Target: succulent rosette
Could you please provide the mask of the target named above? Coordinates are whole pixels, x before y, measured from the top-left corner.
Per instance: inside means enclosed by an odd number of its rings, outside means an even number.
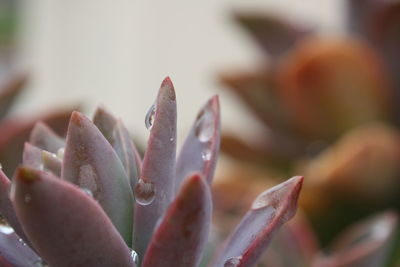
[[[259,195],[235,230],[216,253],[203,253],[206,247],[211,245],[207,243],[210,228],[212,211],[211,186],[219,150],[220,136],[220,122],[218,96],[212,97],[199,112],[178,156],[176,158],[176,97],[172,82],[168,78],[163,81],[156,100],[146,116],[146,125],[150,133],[143,160],[136,149],[124,124],[103,107],[97,108],[92,121],[78,111],[72,113],[65,139],[58,136],[43,123],[37,123],[24,147],[22,166],[18,167],[11,181],[0,171],[0,211],[4,221],[0,228],[0,265],[6,266],[195,266],[208,264],[212,266],[254,266],[267,247],[274,233],[295,214],[298,196],[303,182],[303,177],[295,177]]]
[[[263,171],[266,178],[284,177],[293,173],[301,173],[307,177],[302,194],[301,203],[323,243],[328,244],[340,230],[367,215],[388,209],[400,209],[400,199],[398,195],[400,188],[400,140],[398,107],[400,102],[400,49],[400,1],[361,0],[346,0],[346,32],[338,34],[319,33],[318,28],[266,12],[237,12],[234,17],[259,46],[263,53],[259,64],[252,69],[243,69],[236,72],[226,72],[219,75],[219,79],[229,91],[237,95],[258,120],[258,131],[253,131],[248,135],[225,132],[222,136],[221,150],[241,164],[245,163]]]

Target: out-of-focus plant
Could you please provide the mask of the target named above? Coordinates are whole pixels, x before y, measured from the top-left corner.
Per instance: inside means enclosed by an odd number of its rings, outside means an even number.
[[[307,179],[301,201],[324,243],[333,237],[345,225],[370,213],[385,208],[399,208],[400,172],[399,120],[400,88],[400,1],[348,0],[348,21],[349,35],[329,37],[318,34],[316,30],[272,15],[260,14],[236,14],[235,18],[251,35],[265,52],[263,63],[254,70],[247,70],[220,75],[220,80],[245,103],[250,110],[256,115],[264,129],[251,139],[245,140],[233,134],[225,133],[222,138],[222,151],[238,160],[278,172],[278,177],[299,172],[311,177]]]
[[[13,74],[0,85],[0,161],[3,167],[3,171],[8,175],[12,175],[12,173],[21,161],[22,152],[24,143],[29,137],[29,135],[36,122],[41,121],[45,122],[59,134],[64,136],[72,108],[60,108],[44,114],[40,115],[10,116],[8,113],[18,96],[25,88],[27,81],[27,75],[21,73],[19,74]]]
[[[271,243],[270,247],[260,260],[259,266],[268,267],[351,267],[365,267],[388,266],[390,256],[393,252],[393,246],[398,228],[398,214],[393,211],[385,211],[357,222],[346,229],[341,233],[337,232],[332,243],[322,247],[314,230],[302,212],[298,212],[296,216],[282,228]],[[262,173],[249,167],[245,167],[227,172],[225,177],[220,177],[214,184],[213,191],[215,196],[214,205],[216,211],[214,220],[216,232],[221,236],[227,235],[237,220],[237,214],[241,214],[251,203],[251,199],[260,193],[261,188],[268,186],[272,182],[262,178]],[[250,174],[255,178],[250,184],[242,177]],[[246,187],[246,194],[242,193]]]
[[[179,155],[176,159],[176,95],[171,81],[168,77],[162,84],[155,102],[151,107],[146,117],[146,126],[150,131],[147,148],[142,161],[123,123],[101,106],[94,114],[93,122],[79,112],[73,112],[69,123],[66,140],[58,136],[43,123],[36,124],[24,148],[22,165],[17,170],[11,181],[0,171],[0,211],[6,222],[0,225],[0,263],[5,266],[82,266],[197,266],[208,262],[209,266],[243,267],[254,266],[268,245],[274,233],[295,214],[298,196],[303,182],[303,177],[295,177],[262,193],[257,197],[241,222],[222,246],[220,251],[212,254],[208,251],[201,257],[207,242],[212,210],[211,185],[220,145],[220,125],[218,97],[211,98],[198,114]]]

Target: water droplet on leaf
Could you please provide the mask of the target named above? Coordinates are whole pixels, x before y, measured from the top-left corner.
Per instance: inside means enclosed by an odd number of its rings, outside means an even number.
[[[132,249],[130,249],[131,253],[131,256],[136,266],[140,265],[139,264],[139,257],[137,253],[137,252]]]
[[[148,111],[145,118],[145,125],[148,130],[151,130],[152,126],[153,127],[156,111],[156,104],[153,104]]]
[[[237,257],[233,257],[225,261],[224,266],[225,267],[235,267],[239,265],[242,258],[241,256]]]
[[[42,259],[40,257],[39,259],[35,261],[34,266],[39,267],[46,267],[50,266]]]
[[[211,139],[213,135],[214,131],[214,124],[213,115],[211,111],[207,109],[206,109],[204,110],[203,110],[198,114],[197,119],[195,125],[195,134],[197,138],[198,138],[200,142],[209,142]]]
[[[56,155],[58,158],[62,160],[64,157],[65,148],[60,148],[59,150],[58,148]]]
[[[153,183],[144,181],[143,179],[139,179],[139,180],[136,185],[134,190],[136,201],[141,205],[148,205],[152,203],[155,197],[155,191]]]
[[[87,195],[91,197],[93,197],[93,195],[92,191],[86,188],[81,188],[83,192]]]
[[[7,224],[0,224],[0,232],[7,235],[12,234],[14,231],[14,229]]]
[[[211,158],[211,150],[207,148],[203,150],[201,154],[203,161],[209,161]]]

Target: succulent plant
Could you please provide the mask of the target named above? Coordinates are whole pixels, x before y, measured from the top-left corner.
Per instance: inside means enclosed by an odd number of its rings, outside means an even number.
[[[389,208],[400,210],[400,200],[397,193],[400,188],[400,169],[398,165],[400,158],[400,141],[398,104],[400,100],[399,49],[400,1],[356,0],[347,0],[347,35],[334,36],[318,33],[316,29],[272,14],[259,13],[235,13],[235,19],[255,40],[264,53],[261,64],[253,70],[245,69],[235,73],[224,73],[219,76],[220,80],[228,89],[239,97],[260,122],[259,132],[251,132],[251,138],[242,138],[233,133],[224,133],[221,142],[221,150],[239,162],[265,170],[265,176],[284,177],[293,173],[302,173],[307,177],[300,202],[305,209],[324,244],[328,243],[343,227],[370,214]]]
[[[3,166],[3,171],[8,175],[12,175],[12,173],[21,161],[22,152],[25,141],[29,138],[29,134],[33,128],[37,121],[41,121],[45,122],[55,130],[59,134],[63,135],[65,134],[72,108],[58,108],[41,115],[25,115],[13,116],[9,115],[9,111],[20,94],[25,90],[26,84],[28,81],[28,75],[25,73],[12,73],[3,81],[0,87],[0,132],[2,133],[0,137],[0,161]]]
[[[277,230],[295,214],[298,196],[303,182],[303,177],[295,177],[259,195],[241,222],[218,252],[212,257],[207,253],[201,258],[202,253],[207,243],[212,214],[211,185],[219,149],[220,127],[218,96],[213,96],[200,111],[178,157],[176,159],[176,96],[171,80],[167,77],[162,84],[156,100],[146,116],[146,126],[151,131],[143,160],[139,156],[124,124],[103,107],[99,107],[94,114],[93,122],[80,112],[72,112],[65,141],[43,123],[37,124],[24,148],[22,165],[18,167],[11,181],[0,171],[0,211],[5,221],[0,227],[0,263],[4,266],[44,266],[48,264],[52,266],[198,266],[202,259],[202,265],[207,263],[211,266],[254,266]]]

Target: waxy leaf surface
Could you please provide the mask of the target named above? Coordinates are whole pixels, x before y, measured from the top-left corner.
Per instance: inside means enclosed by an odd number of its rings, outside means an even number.
[[[163,267],[175,267],[198,266],[205,245],[207,240],[211,217],[212,209],[210,189],[200,174],[194,174],[186,179],[178,195],[169,208],[155,232],[152,239],[143,262],[142,267],[154,267],[158,266]]]
[[[19,168],[14,181],[11,198],[18,217],[35,248],[42,257],[52,266],[136,266],[132,260],[129,249],[103,210],[93,198],[74,185],[66,181],[57,178],[51,174],[28,168]]]
[[[176,98],[174,88],[171,80],[167,77],[162,84],[157,97],[155,105],[154,121],[149,115],[147,119],[151,119],[151,125],[150,135],[147,148],[144,156],[141,173],[141,178],[145,183],[150,184],[154,187],[155,199],[147,205],[142,205],[136,202],[135,213],[135,227],[134,248],[140,255],[144,255],[158,220],[162,216],[173,199],[174,195],[174,170],[176,151]],[[134,197],[138,198],[137,193]]]
[[[296,211],[298,198],[303,181],[303,177],[297,176],[289,180],[270,189],[259,195],[253,203],[251,209],[247,213],[235,230],[228,239],[224,247],[211,266],[224,266],[224,264],[237,264],[226,266],[245,267],[253,266],[257,261],[269,244],[273,236],[283,224],[293,217]]]
[[[126,174],[121,162],[112,147],[93,123],[86,117],[78,112],[74,112],[71,117],[67,135],[67,143],[64,154],[62,173],[62,178],[92,192],[93,196],[103,208],[128,245],[131,245],[132,233],[132,213],[133,197]]]

